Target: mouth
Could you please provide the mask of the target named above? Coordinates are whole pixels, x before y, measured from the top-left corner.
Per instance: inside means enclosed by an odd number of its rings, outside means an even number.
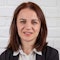
[[[23,33],[27,36],[29,36],[34,33],[31,32],[25,32]]]

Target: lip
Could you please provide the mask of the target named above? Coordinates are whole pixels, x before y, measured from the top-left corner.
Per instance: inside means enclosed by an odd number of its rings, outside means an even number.
[[[33,32],[24,32],[25,35],[30,36],[32,33]]]

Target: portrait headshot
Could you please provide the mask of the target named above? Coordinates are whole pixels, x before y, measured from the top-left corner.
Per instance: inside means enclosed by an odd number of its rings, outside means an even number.
[[[9,35],[9,42],[7,46],[5,51],[1,53],[0,58],[0,60],[59,60],[59,53],[57,49],[48,45],[49,43],[48,41],[47,43],[48,30],[49,32],[47,25],[47,23],[44,12],[43,11],[39,5],[34,2],[28,1],[29,2],[24,2],[18,5],[14,11],[12,19],[10,26]]]

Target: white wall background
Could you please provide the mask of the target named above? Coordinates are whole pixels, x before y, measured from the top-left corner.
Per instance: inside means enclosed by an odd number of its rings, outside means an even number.
[[[53,47],[57,49],[59,52],[60,55],[60,0],[0,0],[0,54],[4,51],[6,46],[8,45],[9,39],[9,30],[12,19],[13,13],[16,7],[21,3],[25,1],[25,2],[28,1],[32,1],[38,4],[42,9],[45,15],[48,28],[48,38],[47,36],[48,45]]]

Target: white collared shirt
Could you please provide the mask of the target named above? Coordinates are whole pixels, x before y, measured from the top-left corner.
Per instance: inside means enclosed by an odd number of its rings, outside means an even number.
[[[36,54],[42,55],[42,53],[43,52],[39,51],[40,52],[36,51],[35,47],[32,52],[28,55],[25,53],[24,53],[22,49],[19,50],[13,53],[13,56],[17,56],[20,52],[19,59],[20,60],[36,60]]]

